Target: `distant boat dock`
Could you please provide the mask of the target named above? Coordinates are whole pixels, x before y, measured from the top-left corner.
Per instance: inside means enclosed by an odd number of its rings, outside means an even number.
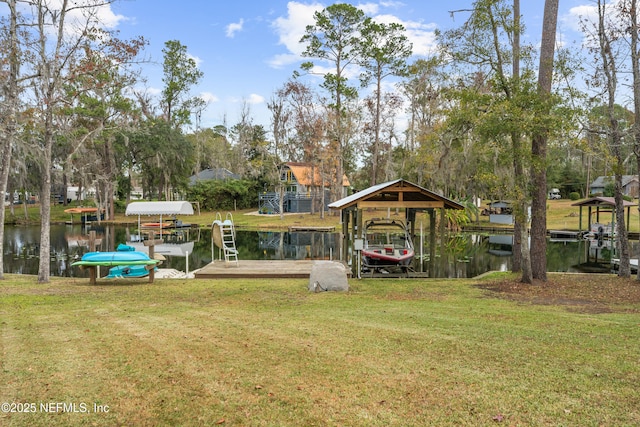
[[[334,232],[335,230],[335,226],[309,226],[295,225],[289,227],[289,232]]]

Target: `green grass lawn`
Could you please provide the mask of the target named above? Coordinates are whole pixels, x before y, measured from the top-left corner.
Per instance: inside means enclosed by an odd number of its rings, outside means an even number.
[[[308,293],[306,280],[158,280],[152,285],[143,280],[115,281],[90,287],[86,279],[53,278],[49,284],[39,285],[33,276],[8,275],[0,284],[0,401],[11,404],[0,413],[0,426],[133,425],[138,426],[209,425],[250,426],[409,426],[509,425],[620,426],[640,425],[640,302],[635,298],[616,298],[623,289],[635,295],[639,285],[609,276],[571,276],[571,283],[580,285],[574,295],[561,293],[565,285],[555,285],[553,297],[542,298],[543,286],[527,287],[532,293],[527,298],[476,286],[492,280],[352,280],[347,293]],[[588,297],[597,291],[605,296],[591,305]],[[31,413],[7,412],[13,410],[36,409]]]

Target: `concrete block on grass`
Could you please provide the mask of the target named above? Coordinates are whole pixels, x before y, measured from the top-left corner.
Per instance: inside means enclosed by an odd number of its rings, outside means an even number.
[[[333,261],[315,261],[312,267],[309,279],[308,289],[312,292],[337,291],[348,291],[348,272],[346,267],[342,263]]]

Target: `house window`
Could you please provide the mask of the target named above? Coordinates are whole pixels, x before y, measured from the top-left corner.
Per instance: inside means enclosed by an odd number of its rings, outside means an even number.
[[[295,177],[291,170],[286,170],[285,172],[284,170],[281,176],[281,181],[286,182],[295,182]]]

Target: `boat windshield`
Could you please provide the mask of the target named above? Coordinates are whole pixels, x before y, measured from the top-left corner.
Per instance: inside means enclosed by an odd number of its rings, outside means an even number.
[[[369,247],[374,246],[390,246],[403,248],[412,246],[409,240],[403,224],[393,223],[395,224],[390,224],[370,225],[367,229],[367,242]]]

